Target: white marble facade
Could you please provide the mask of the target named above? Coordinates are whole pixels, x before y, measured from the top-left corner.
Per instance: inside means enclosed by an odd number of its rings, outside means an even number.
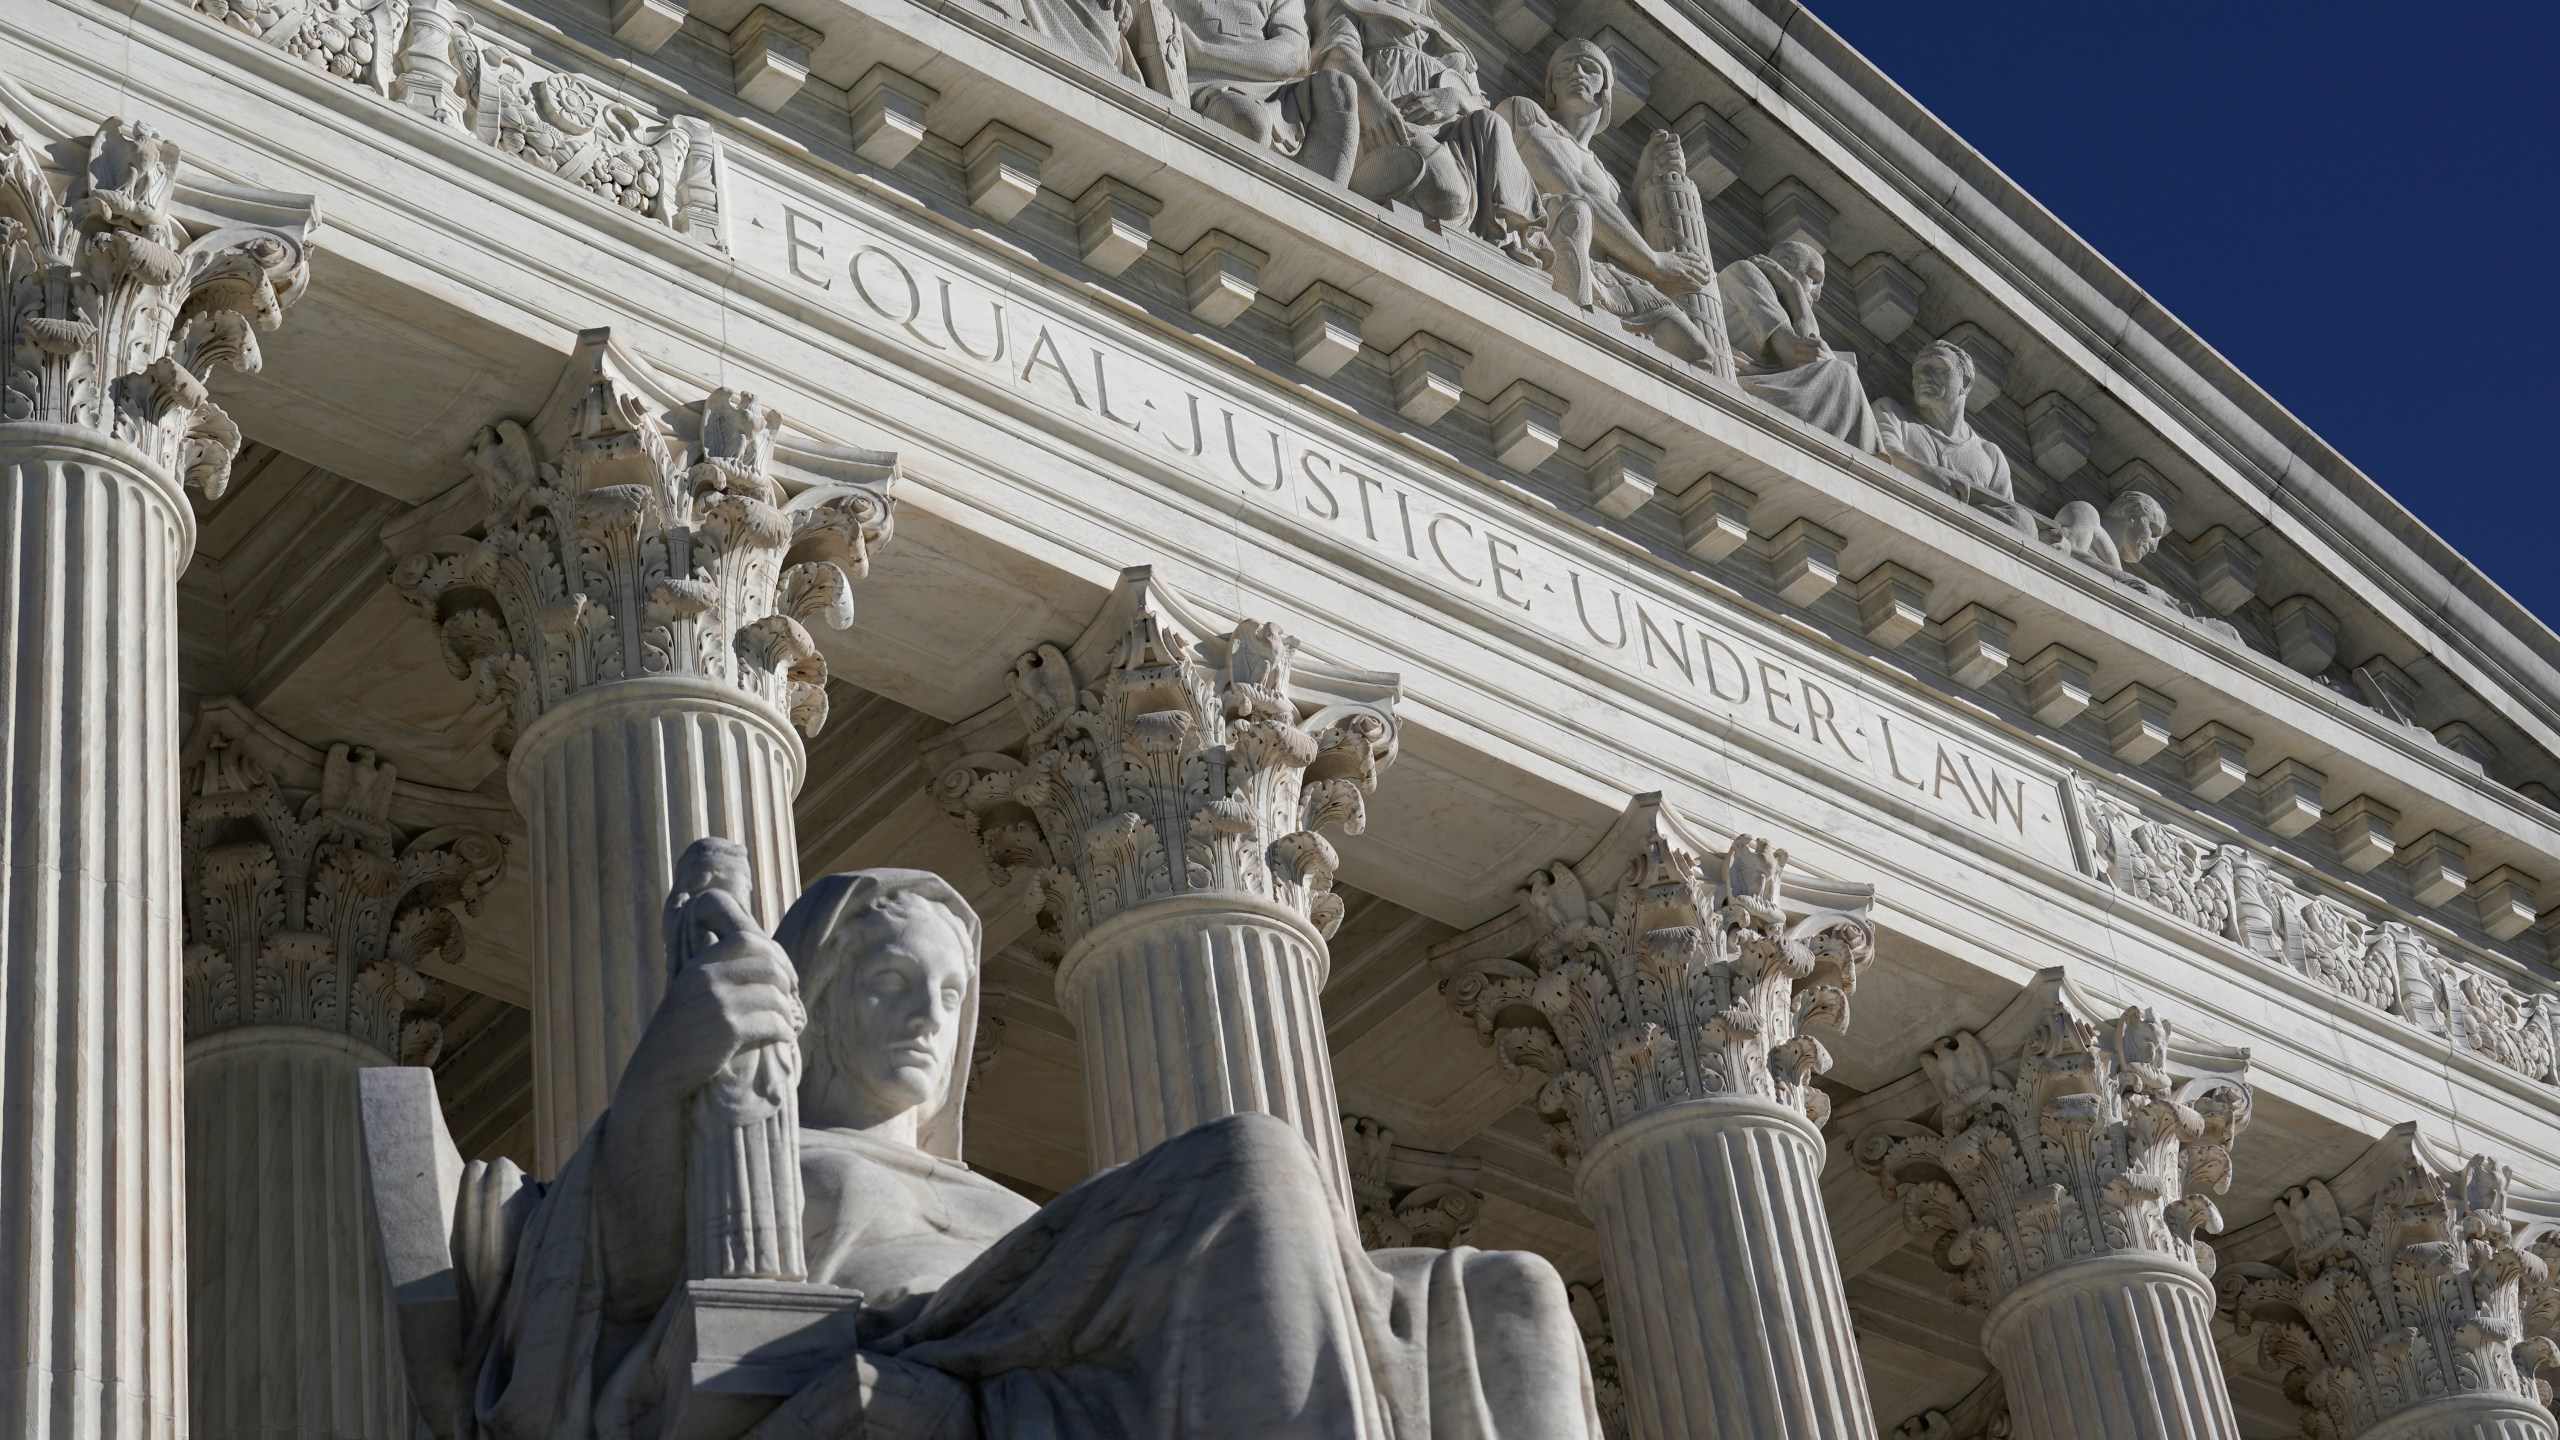
[[[1809,17],[1763,0],[961,0],[17,0],[0,12],[0,428],[6,902],[0,997],[0,1433],[28,1436],[1179,1436],[2552,1440],[2560,1293],[2560,995],[2543,876],[2560,881],[2560,640],[2359,474]]]

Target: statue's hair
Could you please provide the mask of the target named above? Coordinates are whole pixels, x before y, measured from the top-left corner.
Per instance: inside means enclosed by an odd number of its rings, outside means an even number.
[[[1775,246],[1768,252],[1771,259],[1798,275],[1808,275],[1815,266],[1823,263],[1822,251],[1810,243],[1801,239],[1789,239]]]
[[[2107,507],[2107,513],[2121,517],[2139,515],[2147,517],[2165,533],[2168,527],[2168,518],[2165,504],[2146,490],[2130,489],[2115,497]]]
[[[1929,342],[1915,355],[1913,364],[1915,371],[1920,360],[1934,354],[1944,356],[1969,390],[1978,380],[1978,367],[1969,352],[1950,341],[1941,339]]]

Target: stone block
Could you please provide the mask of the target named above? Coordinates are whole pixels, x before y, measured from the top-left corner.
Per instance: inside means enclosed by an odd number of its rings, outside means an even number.
[[[1802,240],[1827,253],[1832,223],[1837,211],[1800,180],[1791,175],[1776,182],[1761,198],[1767,246],[1773,248],[1790,239]]]
[[[1567,402],[1524,381],[1515,381],[1492,401],[1492,437],[1497,460],[1508,469],[1531,472],[1556,452],[1562,441],[1561,425]]]
[[[1051,147],[1000,122],[988,121],[964,147],[963,162],[970,207],[1000,223],[1008,222],[1038,196],[1041,168],[1051,153]]]
[[[2178,742],[2187,784],[2199,799],[2217,802],[2242,788],[2248,782],[2247,755],[2252,738],[2219,722],[2207,722]]]
[[[1810,605],[1841,584],[1839,553],[1845,542],[1839,535],[1800,517],[1781,528],[1773,538],[1771,560],[1774,579],[1780,596],[1798,606]]]
[[[2091,679],[2094,664],[2087,657],[2054,643],[2018,665],[2031,712],[2045,725],[2058,727],[2068,723],[2088,708],[2093,698]]]
[[[1416,331],[1389,356],[1395,408],[1401,416],[1418,425],[1431,425],[1447,414],[1463,396],[1463,371],[1471,361],[1471,353],[1425,332]]]
[[[1534,48],[1554,31],[1557,10],[1551,0],[1493,0],[1491,16],[1496,32],[1512,45],[1525,51]]]
[[[1658,468],[1663,455],[1662,448],[1622,429],[1612,429],[1593,447],[1587,473],[1591,503],[1603,513],[1619,519],[1632,514],[1654,496],[1658,483]]]
[[[2396,832],[2400,817],[2396,810],[2361,794],[2341,805],[2328,821],[2341,863],[2354,873],[2367,873],[2391,858],[2397,849]]]
[[[1894,254],[1878,251],[1860,260],[1850,271],[1853,292],[1862,324],[1878,341],[1889,342],[1899,337],[1916,320],[1925,286],[1916,274]]]
[[[2087,462],[2095,432],[2095,421],[2059,392],[2047,392],[2029,404],[2025,411],[2031,452],[2041,473],[2057,481],[2077,473]]]
[[[2273,615],[2280,657],[2290,667],[2305,674],[2315,675],[2325,672],[2336,662],[2339,640],[2337,617],[2325,605],[2306,595],[2294,595],[2276,604]]]
[[[730,33],[734,89],[743,101],[767,112],[777,112],[809,79],[811,56],[823,39],[821,33],[759,4]]]
[[[2432,830],[2400,847],[2402,867],[2409,881],[2412,898],[2418,904],[2431,907],[2444,905],[2470,888],[2467,845],[2439,831]]]
[[[2432,733],[2440,745],[2476,765],[2485,774],[2496,760],[2496,753],[2482,733],[2469,723],[2457,720],[2438,726]]]
[[[1958,683],[1976,690],[2007,671],[2011,665],[2010,644],[2013,623],[2007,618],[1978,604],[1967,604],[1947,621],[1943,643],[1949,668]]]
[[[1182,267],[1186,307],[1195,318],[1215,326],[1227,325],[1251,307],[1257,295],[1260,268],[1269,260],[1266,253],[1221,230],[1210,230],[1183,253]]]
[[[1968,413],[1977,413],[2004,391],[2011,352],[1979,325],[1968,320],[1951,328],[1941,338],[1965,351],[1975,364],[1977,372],[1976,382],[1967,394],[1966,408]]]
[[[745,1433],[781,1403],[834,1366],[848,1363],[857,1348],[856,1322],[861,1310],[861,1292],[802,1281],[741,1280],[687,1280],[656,1354],[665,1382],[659,1440],[729,1440]]]
[[[1702,102],[1687,109],[1672,127],[1682,143],[1685,162],[1703,200],[1712,200],[1740,177],[1746,141],[1742,133]]]
[[[1107,175],[1096,180],[1075,202],[1079,249],[1086,263],[1102,274],[1120,275],[1146,254],[1152,242],[1152,219],[1161,209],[1159,200]]]
[[[1751,539],[1751,513],[1757,497],[1750,490],[1710,473],[1677,498],[1676,511],[1681,522],[1683,547],[1691,554],[1709,562],[1722,562]]]
[[[903,162],[928,133],[927,113],[940,92],[888,66],[875,64],[858,79],[848,94],[854,149],[865,159],[884,168],[893,168]]]
[[[643,53],[654,54],[681,28],[689,9],[681,0],[612,0],[609,9],[609,22],[616,37]]]
[[[2294,759],[2284,759],[2271,766],[2260,781],[2261,819],[2275,835],[2289,837],[2303,833],[2322,818],[2325,775]]]
[[[1295,356],[1301,367],[1318,377],[1332,376],[1359,354],[1363,344],[1362,325],[1370,307],[1362,300],[1323,282],[1314,282],[1287,307],[1286,322]]]
[[[2117,758],[2129,764],[2141,764],[2165,750],[2173,739],[2169,721],[2174,702],[2148,687],[2138,684],[2128,684],[2097,706],[2110,748]]]
[[[2192,569],[2204,603],[2218,614],[2229,615],[2255,598],[2259,581],[2260,556],[2226,527],[2217,525],[2207,530],[2187,546]]]
[[[461,1362],[462,1293],[450,1246],[465,1165],[448,1133],[432,1070],[422,1067],[363,1068],[356,1076],[359,1125],[372,1216],[385,1288],[398,1323],[402,1363],[422,1417],[436,1435],[454,1434],[454,1376]]]
[[[1612,125],[1622,124],[1641,111],[1649,101],[1653,81],[1661,66],[1654,56],[1658,48],[1639,44],[1613,26],[1603,26],[1590,37],[1610,59],[1615,75],[1610,121]]]
[[[1854,591],[1864,632],[1872,643],[1887,649],[1896,648],[1924,630],[1932,582],[1926,577],[1896,563],[1880,563],[1855,583]]]
[[[2480,923],[2487,932],[2501,941],[2514,939],[2536,923],[2539,882],[2534,877],[2502,864],[2482,877],[2473,888]]]

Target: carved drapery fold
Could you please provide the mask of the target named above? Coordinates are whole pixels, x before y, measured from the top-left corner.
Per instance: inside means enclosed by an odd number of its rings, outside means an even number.
[[[1443,1249],[1470,1241],[1483,1205],[1481,1160],[1396,1144],[1393,1130],[1369,1117],[1344,1115],[1341,1124],[1362,1241],[1369,1248],[1425,1247]]]
[[[2433,1157],[2413,1125],[2403,1125],[2333,1184],[2316,1179],[2287,1191],[2274,1208],[2286,1247],[2280,1263],[2242,1262],[2228,1266],[2218,1282],[2224,1307],[2241,1335],[2255,1337],[2262,1366],[2280,1376],[2311,1440],[2357,1440],[2390,1422],[2428,1410],[2469,1421],[2528,1420],[2548,1437],[2552,1389],[2536,1372],[2560,1362],[2551,1334],[2560,1321],[2560,1294],[2552,1285],[2553,1232],[2509,1215],[2510,1171],[2481,1154],[2455,1165]],[[2437,1434],[2402,1421],[2392,1433]],[[2352,1198],[2371,1192],[2359,1211]]]
[[[2112,889],[2303,975],[2328,991],[2391,1014],[2490,1062],[2533,1080],[2560,1084],[2560,1018],[2550,997],[2526,993],[2475,962],[2450,956],[2436,942],[2405,923],[2371,918],[2291,881],[2257,853],[2237,844],[2217,842],[2148,815],[2075,777],[2072,800],[2089,840],[2086,871]]]
[[[274,330],[305,285],[316,211],[307,199],[179,179],[180,148],[146,122],[109,119],[87,140],[81,168],[59,186],[47,169],[43,139],[0,93],[0,367],[0,421],[68,425],[130,444],[172,483],[193,484],[211,498],[221,495],[242,440],[237,427],[206,390],[218,367],[253,373],[261,367],[258,333]]]
[[[794,457],[817,481],[787,495],[774,474],[782,418],[743,390],[715,389],[694,415],[665,405],[603,330],[584,333],[560,389],[531,427],[508,419],[482,430],[466,457],[485,494],[484,537],[436,541],[398,562],[390,582],[438,630],[449,670],[476,683],[479,699],[505,711],[496,739],[502,751],[566,697],[611,681],[646,676],[685,676],[730,689],[813,735],[825,721],[827,668],[806,625],[815,621],[843,630],[853,619],[852,579],[867,573],[871,552],[890,538],[894,457],[864,452],[803,449]]]

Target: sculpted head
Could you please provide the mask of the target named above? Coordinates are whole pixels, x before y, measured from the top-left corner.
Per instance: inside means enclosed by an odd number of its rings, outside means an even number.
[[[1791,239],[1778,244],[1768,255],[1780,268],[1793,275],[1806,287],[1808,300],[1818,300],[1824,285],[1826,270],[1823,252],[1807,241]]]
[[[1605,112],[1613,105],[1614,67],[1603,49],[1589,40],[1574,39],[1557,46],[1548,63],[1547,74],[1550,108],[1558,112],[1581,113],[1596,109]]]
[[[1975,363],[1967,352],[1951,342],[1939,340],[1924,346],[1912,362],[1912,383],[1915,400],[1924,412],[1952,414],[1961,413],[1977,376]]]
[[[979,921],[965,901],[940,877],[921,871],[878,870],[826,876],[797,901],[776,936],[798,968],[809,1021],[803,1033],[802,1121],[811,1127],[868,1130],[913,1128],[929,1150],[937,1121],[947,1118],[956,1143],[958,1083],[975,1019],[979,941]]]
[[[2154,552],[2168,532],[2168,518],[2161,502],[2145,491],[2128,491],[2112,502],[2105,513],[2107,527],[2116,545],[2121,563],[2129,565],[2140,562]]]

